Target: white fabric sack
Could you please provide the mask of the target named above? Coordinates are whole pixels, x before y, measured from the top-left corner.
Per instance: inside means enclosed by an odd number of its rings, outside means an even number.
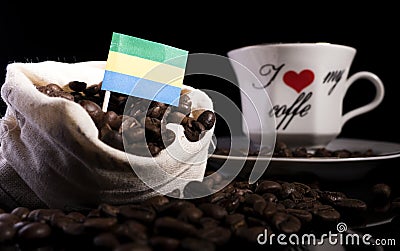
[[[176,133],[175,141],[154,158],[132,155],[111,147],[98,139],[98,130],[87,112],[77,103],[58,97],[50,97],[38,91],[34,85],[46,85],[52,82],[64,87],[71,81],[83,81],[89,85],[101,83],[104,75],[105,61],[78,62],[73,64],[51,61],[36,63],[12,63],[7,66],[6,80],[1,89],[1,95],[8,107],[2,121],[0,131],[1,139],[0,144],[2,157],[16,172],[45,204],[50,208],[72,209],[92,207],[101,203],[107,203],[115,205],[136,202],[159,193],[148,186],[136,175],[138,172],[157,184],[161,192],[166,193],[177,187],[181,192],[185,184],[192,180],[201,181],[204,176],[208,155],[208,149],[214,131],[214,127],[207,131],[203,138],[197,142],[191,142],[186,139],[182,125],[168,124],[167,127]],[[213,110],[212,100],[200,90],[184,85],[183,89],[188,89],[192,104],[192,111],[196,109],[206,109]],[[184,179],[185,183],[176,178]]]

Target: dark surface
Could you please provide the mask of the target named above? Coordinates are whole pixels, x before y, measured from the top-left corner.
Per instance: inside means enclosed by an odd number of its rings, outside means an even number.
[[[322,41],[350,45],[358,50],[350,73],[364,70],[376,73],[382,80],[386,89],[384,101],[378,108],[366,114],[351,119],[344,127],[340,136],[394,142],[400,142],[400,120],[397,119],[399,103],[398,66],[397,62],[400,57],[399,39],[397,35],[400,19],[396,7],[383,2],[363,3],[352,8],[346,4],[338,2],[327,4],[321,1],[322,6],[305,6],[302,2],[295,4],[285,2],[281,4],[266,2],[263,6],[230,2],[230,6],[221,8],[201,2],[185,3],[173,7],[169,1],[162,4],[151,2],[148,7],[133,2],[130,7],[115,3],[98,3],[83,9],[82,3],[64,2],[55,2],[50,5],[41,4],[35,1],[27,3],[6,0],[0,3],[0,84],[4,82],[7,64],[13,62],[38,62],[46,60],[53,60],[65,62],[75,62],[93,60],[106,60],[112,32],[118,32],[166,44],[187,50],[191,53],[211,53],[225,56],[227,51],[247,45],[269,42],[317,42]],[[229,96],[235,103],[240,104],[239,92],[228,83],[214,77],[197,76],[187,79],[189,84],[196,88],[214,90]],[[373,95],[373,88],[369,85],[364,87],[361,81],[350,89],[344,101],[344,109],[349,110],[369,101]],[[386,238],[393,237],[400,243],[398,222],[396,226],[387,224],[362,230],[376,238]],[[386,181],[394,184],[398,184],[393,175],[399,162],[393,162],[391,168],[373,175],[374,181]],[[227,132],[223,122],[219,121],[216,128],[216,136],[224,136]],[[147,22],[150,16],[157,17],[158,22]],[[6,107],[1,103],[1,115]],[[385,250],[396,250],[386,247]]]
[[[70,62],[93,60],[106,60],[111,39],[112,32],[118,32],[166,44],[187,50],[191,53],[211,53],[225,56],[229,50],[251,44],[278,42],[317,42],[322,41],[350,45],[358,50],[350,73],[364,70],[376,73],[382,80],[386,88],[385,100],[377,109],[352,119],[343,127],[342,136],[400,142],[400,122],[396,118],[397,114],[399,86],[397,82],[398,66],[395,61],[400,57],[399,38],[395,35],[400,22],[396,7],[377,2],[354,7],[338,2],[324,6],[301,3],[292,4],[269,2],[262,6],[257,4],[243,3],[220,7],[203,3],[197,3],[190,7],[183,4],[175,6],[169,2],[148,5],[136,3],[130,8],[116,4],[98,4],[85,8],[75,1],[59,2],[53,6],[34,2],[22,3],[7,0],[2,2],[0,8],[0,83],[4,78],[6,65],[11,62],[37,62],[47,60]],[[186,79],[193,87],[218,91],[226,95],[236,103],[240,104],[239,91],[219,78],[199,76]],[[346,111],[367,102],[373,97],[373,86],[360,80],[350,91],[344,102]],[[225,135],[227,130],[221,121],[216,131],[217,135]],[[156,22],[148,22],[151,16],[156,18]]]

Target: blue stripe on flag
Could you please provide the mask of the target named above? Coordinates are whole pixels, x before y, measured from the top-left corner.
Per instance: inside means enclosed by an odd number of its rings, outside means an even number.
[[[153,81],[146,79],[124,74],[105,70],[102,86],[102,89],[114,92],[116,92],[156,101],[177,106],[179,105],[179,100],[181,88],[173,86],[163,83]]]

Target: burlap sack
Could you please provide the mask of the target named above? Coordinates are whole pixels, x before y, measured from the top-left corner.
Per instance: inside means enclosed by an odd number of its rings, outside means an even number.
[[[154,179],[159,190],[166,192],[177,187],[182,191],[185,184],[182,180],[176,181],[176,178],[183,178],[188,181],[193,180],[202,180],[206,166],[209,145],[211,141],[214,127],[208,131],[199,142],[189,142],[184,135],[182,126],[169,124],[169,128],[175,131],[176,137],[174,142],[154,158],[137,156],[112,148],[98,139],[98,130],[87,112],[77,103],[56,97],[49,97],[37,90],[34,85],[45,85],[53,82],[65,87],[71,80],[84,81],[89,85],[98,83],[103,79],[105,62],[101,61],[81,62],[72,64],[50,61],[36,63],[12,63],[7,66],[6,80],[1,89],[1,95],[7,106],[6,113],[3,117],[0,131],[1,139],[1,156],[3,165],[11,166],[38,198],[51,208],[74,209],[91,207],[100,203],[121,204],[139,201],[159,193],[140,180],[136,174],[138,170],[148,178]],[[203,92],[188,86],[183,87],[191,91],[189,95],[193,103],[192,109],[206,109],[213,110],[212,100]],[[162,175],[166,173],[172,176]]]

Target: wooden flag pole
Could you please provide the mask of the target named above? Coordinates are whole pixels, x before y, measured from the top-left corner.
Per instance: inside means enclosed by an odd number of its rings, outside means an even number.
[[[106,90],[105,93],[103,102],[102,109],[103,112],[107,112],[109,101],[111,93],[110,91]]]

